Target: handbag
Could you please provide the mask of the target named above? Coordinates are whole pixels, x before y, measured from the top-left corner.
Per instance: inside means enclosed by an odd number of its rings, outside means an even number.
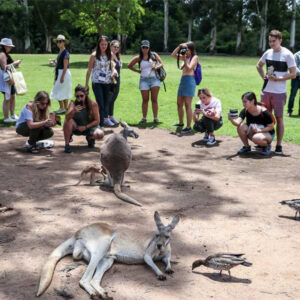
[[[9,85],[13,85],[14,83],[11,72],[8,70],[7,70],[3,72],[3,80],[9,84]]]
[[[26,93],[27,92],[27,88],[25,80],[23,75],[21,71],[16,71],[16,70],[12,64],[10,67],[10,69],[14,83],[16,91],[16,92],[18,95],[22,95]]]
[[[158,80],[159,80],[163,83],[165,92],[166,92],[166,86],[164,81],[167,75],[166,71],[165,71],[164,67],[162,67],[160,68],[156,70],[155,69],[155,74]],[[157,60],[155,54],[156,53],[151,52],[150,57],[151,57],[153,61],[157,62]]]

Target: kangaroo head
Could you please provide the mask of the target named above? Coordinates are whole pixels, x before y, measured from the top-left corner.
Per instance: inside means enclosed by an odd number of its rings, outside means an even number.
[[[158,212],[156,211],[154,214],[154,218],[158,231],[155,236],[154,242],[155,241],[156,248],[162,252],[163,252],[169,243],[172,230],[175,228],[179,221],[179,216],[174,216],[171,222],[171,223],[166,226],[165,227],[161,220]]]
[[[139,136],[134,130],[134,129],[129,126],[125,121],[120,121],[121,126],[124,128],[120,133],[127,141],[127,137],[129,136],[134,138],[138,138]]]

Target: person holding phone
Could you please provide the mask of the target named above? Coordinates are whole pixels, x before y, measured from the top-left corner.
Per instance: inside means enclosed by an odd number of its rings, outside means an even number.
[[[54,133],[51,127],[56,126],[56,121],[50,116],[49,112],[49,108],[51,104],[48,93],[44,91],[39,91],[36,95],[33,101],[28,102],[22,109],[20,116],[16,124],[16,132],[22,136],[29,137],[27,150],[34,154],[39,153],[39,148],[36,143],[40,140],[49,139]]]
[[[100,120],[98,104],[94,101],[91,100],[88,96],[88,90],[82,85],[78,84],[75,89],[75,94],[76,100],[70,102],[66,115],[66,117],[63,128],[65,141],[65,153],[71,153],[72,151],[70,144],[73,134],[78,135],[85,135],[88,143],[88,148],[94,148],[95,140],[99,140],[104,137],[104,133],[99,126]]]
[[[213,146],[216,142],[214,132],[220,128],[223,124],[222,117],[222,107],[221,102],[218,98],[214,97],[209,89],[205,88],[198,90],[198,96],[200,100],[197,102],[193,116],[194,123],[194,130],[200,132],[205,133],[204,137],[201,142],[205,142],[208,146]],[[200,115],[203,117],[200,120]]]

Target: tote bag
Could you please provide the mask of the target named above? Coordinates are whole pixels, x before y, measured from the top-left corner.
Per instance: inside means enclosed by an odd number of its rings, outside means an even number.
[[[21,71],[15,71],[17,70],[13,67],[15,66],[11,66],[10,69],[12,76],[12,77],[14,81],[16,92],[18,95],[22,95],[26,93],[27,92],[27,88],[25,80]]]

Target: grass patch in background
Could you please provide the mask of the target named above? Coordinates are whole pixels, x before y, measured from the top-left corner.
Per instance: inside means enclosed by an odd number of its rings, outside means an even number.
[[[199,87],[203,88],[206,87],[212,91],[213,95],[221,100],[223,109],[224,126],[215,133],[221,135],[237,136],[236,129],[227,119],[227,114],[230,108],[242,109],[241,95],[248,91],[252,91],[256,93],[258,100],[260,99],[260,93],[263,82],[256,70],[256,64],[259,58],[239,57],[225,57],[199,56],[202,67],[203,79]],[[16,113],[19,115],[24,104],[33,99],[35,94],[41,90],[45,90],[50,94],[54,81],[54,67],[49,67],[48,62],[49,58],[55,58],[57,54],[51,55],[39,55],[13,54],[14,59],[23,59],[20,69],[22,71],[28,87],[28,94],[21,96],[16,96]],[[131,124],[137,124],[142,117],[141,108],[141,96],[138,88],[139,80],[139,74],[131,71],[127,69],[127,64],[133,56],[122,55],[123,69],[121,73],[121,84],[120,93],[115,105],[115,117],[126,121]],[[177,90],[181,75],[181,71],[177,69],[176,60],[170,56],[161,55],[167,73],[166,84],[167,92],[161,87],[158,100],[159,104],[159,118],[160,122],[159,127],[170,129],[175,129],[171,126],[178,121],[176,100],[177,98]],[[85,84],[86,71],[89,59],[89,55],[71,55],[70,66],[72,77],[73,90],[78,83]],[[285,130],[284,141],[300,144],[300,123],[300,116],[294,116],[290,118],[285,117]],[[147,120],[152,121],[153,119],[151,101],[149,101],[148,115]],[[51,110],[53,111],[59,108],[57,101],[52,100]],[[294,112],[298,112],[299,99],[297,94],[295,101]],[[95,100],[91,87],[91,80],[90,82],[90,97]],[[290,89],[290,80],[287,84],[288,97]],[[197,100],[196,96],[193,100],[193,107]],[[1,109],[0,119],[3,119],[3,114]],[[287,103],[284,114],[286,115]],[[0,126],[6,126],[2,122]]]

